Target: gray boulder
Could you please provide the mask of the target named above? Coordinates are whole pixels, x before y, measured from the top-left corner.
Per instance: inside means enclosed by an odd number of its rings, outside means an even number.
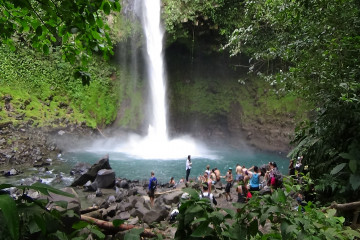
[[[82,186],[89,180],[93,182],[96,178],[99,170],[104,169],[111,169],[109,162],[109,157],[110,156],[106,155],[98,161],[98,162],[91,166],[89,170],[87,170],[87,172],[83,174],[74,180],[74,182],[70,185],[73,187],[78,186]]]
[[[167,218],[168,214],[169,214],[165,207],[163,206],[156,205],[156,207],[149,211],[144,214],[143,218],[143,222],[144,222],[150,225],[151,224],[155,223],[153,222],[158,222],[162,221]]]
[[[114,186],[115,182],[115,173],[113,170],[109,169],[102,169],[98,171],[95,181],[93,182],[96,183],[97,188],[111,188]]]
[[[127,220],[131,217],[129,212],[125,211],[127,212],[122,212],[118,215],[119,217],[119,219],[123,220]]]
[[[123,179],[119,181],[118,180],[117,185],[119,188],[123,188],[128,189],[129,188],[129,184],[127,180],[125,179]]]
[[[163,198],[164,203],[168,205],[175,204],[179,202],[180,200],[180,198],[183,193],[182,191],[176,191],[169,194],[166,194]]]
[[[139,206],[138,208],[134,208],[130,210],[130,215],[133,217],[139,217],[137,218],[142,219],[146,213],[147,214],[150,211],[143,206]]]

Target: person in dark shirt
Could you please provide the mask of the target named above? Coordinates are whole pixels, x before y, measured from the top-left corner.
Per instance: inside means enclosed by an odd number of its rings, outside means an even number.
[[[150,198],[150,203],[152,207],[154,206],[154,202],[155,192],[157,185],[157,180],[155,176],[155,173],[153,172],[151,172],[151,177],[149,181],[149,183],[148,190],[149,190],[148,194]]]

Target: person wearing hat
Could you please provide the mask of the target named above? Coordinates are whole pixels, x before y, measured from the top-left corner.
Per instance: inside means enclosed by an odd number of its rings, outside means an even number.
[[[230,166],[227,173],[224,177],[227,183],[227,184],[225,188],[225,196],[227,201],[232,201],[232,196],[231,198],[230,192],[232,185],[233,180],[232,169]]]

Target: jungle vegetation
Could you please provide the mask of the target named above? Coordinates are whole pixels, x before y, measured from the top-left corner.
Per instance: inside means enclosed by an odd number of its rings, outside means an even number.
[[[297,127],[293,141],[294,148],[288,157],[295,158],[302,155],[315,184],[321,205],[333,200],[342,202],[359,200],[360,176],[360,106],[359,102],[360,86],[359,78],[360,74],[360,0],[343,0],[335,1],[315,0],[287,1],[269,0],[246,0],[242,1],[224,0],[164,0],[164,19],[169,43],[176,41],[186,41],[190,50],[199,41],[207,38],[212,43],[211,51],[225,51],[231,56],[241,55],[248,59],[246,66],[248,73],[276,87],[278,92],[292,92],[308,101],[313,107],[308,119]],[[106,18],[113,11],[120,11],[121,7],[118,1],[68,1],[46,0],[16,1],[0,0],[0,40],[6,47],[16,52],[18,47],[26,45],[26,49],[40,51],[51,58],[55,51],[61,54],[64,60],[73,65],[77,77],[81,78],[83,85],[89,86],[90,80],[89,69],[94,53],[99,53],[107,58],[112,54],[111,31]],[[293,238],[302,230],[320,231],[324,234],[319,237],[313,236],[313,239],[331,239],[335,232],[338,239],[354,238],[358,233],[349,230],[344,233],[342,226],[344,219],[334,217],[334,212],[329,212],[325,215],[310,203],[305,208],[309,218],[301,220],[300,216],[284,212],[283,206],[292,207],[288,200],[290,188],[287,193],[281,190],[268,197],[253,200],[236,215],[231,211],[224,217],[231,217],[249,225],[244,234],[246,238],[269,239]],[[223,222],[224,216],[215,211],[209,214],[202,212],[209,207],[196,199],[196,193],[190,192],[194,199],[182,207],[181,214],[190,213],[188,217],[181,215],[178,236],[207,237],[230,239],[246,229],[229,226],[223,235],[213,231],[218,228],[209,229],[209,224],[218,224]],[[273,232],[266,238],[254,229],[258,227],[257,222],[251,220],[258,216],[249,214],[246,210],[251,206],[266,206],[260,214],[267,214],[284,220],[278,227],[282,233]],[[93,126],[100,123],[106,125],[115,120],[114,110],[119,103],[115,100],[113,104],[109,103],[109,113],[100,113]],[[21,208],[38,203],[15,202],[5,195],[1,195],[0,203]],[[18,219],[9,217],[13,214],[2,209],[2,220],[9,226],[18,226]],[[36,227],[27,230],[40,234],[45,234],[47,230],[43,222],[29,218]],[[10,238],[19,239],[18,228],[10,227]],[[57,239],[67,239],[61,232]],[[40,85],[44,83],[41,78],[36,78]],[[92,231],[103,237],[96,228]],[[45,191],[42,186],[38,186],[38,191]],[[109,83],[110,76],[107,76],[105,85]],[[202,225],[203,229],[192,231]],[[93,112],[89,111],[89,115],[95,116]],[[86,98],[79,94],[78,98]],[[100,79],[99,86],[103,84]]]

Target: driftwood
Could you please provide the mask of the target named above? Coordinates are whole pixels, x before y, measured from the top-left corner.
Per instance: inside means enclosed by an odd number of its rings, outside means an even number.
[[[122,224],[116,227],[114,226],[112,222],[110,222],[94,218],[85,215],[81,215],[81,220],[91,223],[102,229],[107,230],[114,232],[123,231],[129,230],[135,228],[139,228],[138,226],[127,224]],[[157,236],[149,229],[144,229],[144,231],[141,235],[145,237],[149,237],[151,238]]]
[[[91,207],[84,209],[80,210],[80,213],[83,214],[95,211],[99,209],[99,207],[97,206],[93,206],[95,207]]]
[[[163,192],[156,192],[155,195],[161,195],[166,194],[177,191],[181,191],[183,189],[175,189],[171,190]]]
[[[353,219],[351,225],[352,228],[358,228],[360,225],[358,224],[358,220],[360,213],[360,201],[356,202],[354,202],[342,204],[338,204],[335,202],[332,203],[330,207],[336,209],[337,211],[353,211]],[[338,216],[338,212],[336,213]]]

